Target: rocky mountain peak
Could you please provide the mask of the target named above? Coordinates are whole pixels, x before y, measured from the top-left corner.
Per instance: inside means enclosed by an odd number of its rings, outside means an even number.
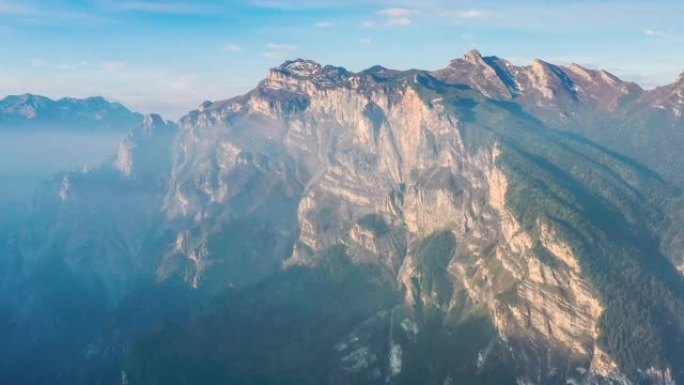
[[[540,59],[534,59],[529,67],[516,67],[516,82],[523,85],[525,91],[523,96],[534,99],[539,99],[540,103],[536,103],[537,106],[543,106],[543,108],[554,108],[561,104],[573,103],[578,101],[578,90],[574,80],[569,74],[570,70],[547,62]]]
[[[510,63],[493,56],[483,57],[479,51],[475,50],[471,50],[465,54],[462,58],[452,60],[448,66],[444,69],[433,72],[433,76],[445,82],[455,84],[465,84],[489,97],[508,99],[514,97],[519,93],[518,86],[515,82],[514,76],[510,71]]]
[[[483,58],[480,52],[479,51],[474,49],[475,50],[471,50],[464,54],[463,59],[465,61],[469,63],[477,64],[484,63]]]
[[[91,96],[93,97],[88,97],[82,100],[83,104],[100,105],[105,105],[114,104],[102,96]],[[71,101],[75,101],[77,102],[80,100],[76,99],[71,99]],[[70,99],[65,99],[68,100]]]
[[[591,79],[592,75],[592,71],[576,63],[571,63],[567,68],[570,72],[574,73],[586,79]]]
[[[101,96],[82,98],[73,98],[67,97],[56,100],[43,96],[30,94],[21,95],[12,95],[0,100],[0,119],[5,123],[3,128],[10,129],[21,127],[27,127],[43,129],[48,126],[52,129],[78,130],[83,129],[92,130],[96,128],[111,130],[127,131],[137,126],[144,116],[128,109],[119,103],[109,101]]]
[[[488,65],[485,61],[486,58],[477,50],[473,49],[465,53],[462,57],[451,60],[447,68],[461,69],[465,66],[472,67],[488,67]]]
[[[114,167],[128,177],[133,175],[156,178],[155,173],[162,175],[162,171],[170,162],[170,144],[177,128],[176,124],[165,120],[158,114],[153,113],[145,115],[140,126],[128,133],[120,145],[117,155],[114,161]]]
[[[551,64],[540,59],[534,59],[531,64],[532,73],[540,77],[548,76],[551,71]]]
[[[298,59],[286,61],[275,69],[277,71],[281,73],[292,77],[299,78],[307,78],[311,77],[320,73],[322,69],[322,65],[314,61],[298,58]]]
[[[150,113],[145,115],[138,129],[133,131],[134,135],[138,131],[143,135],[152,135],[155,131],[162,130],[168,130],[172,128],[175,128],[175,124],[169,121],[164,120],[162,116],[158,114],[154,113]]]
[[[40,107],[50,102],[50,99],[45,97],[28,93],[18,95],[10,95],[0,101],[0,111],[7,113],[17,113],[29,119],[34,118],[35,116],[35,108]]]
[[[597,70],[589,69],[573,62],[571,65],[565,68],[570,76],[574,75],[578,78],[577,81],[583,81],[606,84],[610,86],[614,86],[618,85],[624,82],[611,73],[604,70]]]
[[[399,71],[377,66],[358,73],[304,59],[290,60],[269,71],[268,77],[249,93],[222,101],[207,101],[181,120],[182,130],[155,113],[141,117],[121,145],[113,165],[55,180],[51,194],[60,198],[59,207],[47,202],[36,213],[58,213],[31,232],[30,243],[45,235],[44,245],[26,260],[44,259],[35,276],[50,279],[55,259],[78,280],[94,276],[104,285],[102,298],[111,298],[110,320],[133,320],[108,330],[99,324],[84,338],[76,325],[73,360],[81,366],[83,351],[116,369],[110,382],[160,384],[156,372],[177,365],[179,378],[215,371],[205,351],[215,352],[217,381],[251,383],[270,377],[286,383],[342,383],[353,377],[360,384],[468,383],[607,384],[611,378],[654,365],[669,365],[669,358],[651,359],[665,349],[656,344],[641,349],[641,337],[630,332],[642,321],[631,310],[651,303],[645,314],[657,314],[675,325],[661,330],[656,322],[644,329],[648,339],[681,341],[684,331],[684,296],[671,290],[647,267],[642,281],[637,273],[651,258],[663,214],[654,203],[670,199],[668,187],[648,171],[590,141],[559,133],[561,119],[589,122],[631,110],[630,100],[620,99],[630,86],[607,72],[576,65],[556,65],[540,60],[521,66],[473,50],[431,75],[419,70]],[[33,305],[22,292],[10,313],[38,320],[50,303]],[[297,372],[315,371],[310,380],[282,378],[282,370],[291,371],[291,357],[297,357]],[[589,126],[616,137],[611,120]],[[69,293],[85,292],[78,281],[55,276],[55,284],[78,282]],[[659,90],[669,103],[681,85]],[[659,292],[677,300],[671,306],[658,304]],[[654,368],[648,374],[669,379],[669,369]],[[656,111],[677,111],[672,104],[658,102]],[[169,318],[180,322],[167,332],[164,325]],[[684,350],[673,344],[676,365]],[[205,312],[203,303],[220,301]],[[439,348],[426,356],[424,346]],[[633,351],[644,359],[632,363]],[[139,346],[137,338],[153,341]],[[657,286],[656,297],[646,291]]]
[[[377,65],[354,75],[342,69],[300,59],[287,62],[271,71],[260,87],[245,98],[215,103],[225,108],[211,117],[220,120],[198,119],[198,125],[184,127],[177,140],[178,160],[164,205],[168,217],[191,219],[200,226],[208,226],[221,215],[208,213],[203,202],[211,202],[227,213],[257,218],[264,213],[270,222],[277,203],[297,221],[296,246],[284,253],[287,266],[315,264],[316,254],[342,243],[354,261],[371,261],[401,271],[409,305],[435,303],[446,308],[452,279],[465,287],[474,302],[501,301],[491,309],[499,335],[524,336],[531,341],[549,341],[586,363],[580,370],[587,372],[596,342],[595,328],[603,310],[593,287],[583,282],[581,258],[562,238],[562,228],[530,218],[526,226],[509,213],[515,194],[527,182],[507,182],[525,180],[539,168],[527,155],[519,155],[517,148],[534,151],[588,186],[597,185],[581,170],[595,168],[593,161],[585,163],[585,156],[595,158],[596,150],[554,135],[542,135],[525,115],[507,107],[513,103],[493,103],[488,99],[512,100],[544,121],[571,116],[585,100],[593,108],[592,96],[611,98],[615,93],[599,81],[603,73],[576,66],[569,68],[537,60],[526,66],[514,66],[504,60],[472,51],[432,74],[440,81],[417,81],[404,92],[396,92],[410,76],[422,76],[423,72],[391,70]],[[182,260],[177,268],[192,288],[205,286],[212,262],[219,258],[191,228],[179,233],[168,260]],[[425,239],[451,250],[454,236],[473,260],[450,262],[450,250],[438,266],[421,265],[433,260],[412,251],[412,240]],[[464,142],[480,131],[480,124],[506,140],[481,144],[482,152],[472,156]],[[455,272],[445,278],[446,294],[433,294],[427,271]],[[484,108],[471,108],[468,117],[448,106],[459,106],[465,99]],[[595,169],[611,168],[605,179],[625,168],[617,159]],[[557,204],[545,189],[538,191],[545,203]],[[493,254],[480,237],[487,233],[488,242],[498,242]],[[318,92],[321,82],[344,89]],[[512,161],[517,167],[499,169],[496,162]],[[548,301],[539,301],[550,293],[568,293]],[[514,301],[499,300],[501,292],[512,294]],[[474,92],[461,87],[444,87],[444,83],[468,85]],[[272,232],[287,235],[290,225]],[[539,258],[531,257],[539,241]],[[621,191],[623,182],[615,179],[615,188]],[[602,162],[611,154],[600,154],[596,159]],[[540,363],[550,357],[543,351]],[[288,176],[303,175],[298,181]]]
[[[267,77],[262,84],[263,87],[269,89],[282,89],[304,91],[303,87],[305,88],[313,85],[320,88],[328,88],[342,85],[349,77],[355,75],[342,67],[338,67],[330,65],[323,65],[311,60],[299,59],[289,60],[277,67],[270,70]]]
[[[369,79],[373,82],[378,82],[380,83],[397,79],[407,73],[401,71],[395,70],[378,65],[376,65],[362,71],[359,75],[364,78]]]
[[[49,99],[43,96],[42,96],[29,93],[23,93],[25,94],[15,95],[11,95],[7,97],[7,100],[10,100],[18,103],[22,103],[41,102],[46,100]]]
[[[149,113],[151,114],[146,114],[143,119],[143,124],[142,122],[143,127],[152,127],[161,125],[165,125],[165,122],[163,118],[158,114],[154,113]]]

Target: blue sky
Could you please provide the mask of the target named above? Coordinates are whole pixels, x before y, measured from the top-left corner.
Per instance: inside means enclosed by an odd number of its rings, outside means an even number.
[[[214,0],[197,1],[103,0],[0,0],[0,96],[28,92],[43,94],[51,97],[103,95],[142,112],[159,112],[171,119],[176,119],[205,100],[224,99],[249,90],[273,67],[288,58],[302,57],[359,70],[378,64],[399,69],[417,68],[434,69],[444,67],[450,60],[475,47],[485,55],[498,55],[521,65],[537,58],[561,64],[575,63],[606,70],[650,88],[673,81],[684,68],[684,1],[561,1],[521,0],[469,1],[451,0]]]

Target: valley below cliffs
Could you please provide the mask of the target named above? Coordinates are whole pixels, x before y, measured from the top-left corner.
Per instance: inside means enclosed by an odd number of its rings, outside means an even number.
[[[441,71],[397,71],[378,66],[356,73],[302,59],[288,61],[271,71],[253,91],[231,99],[204,103],[175,124],[151,114],[123,140],[117,158],[88,170],[61,174],[39,190],[31,216],[16,227],[0,245],[0,321],[7,344],[1,349],[0,379],[8,382],[67,384],[637,384],[667,385],[684,382],[684,282],[676,266],[681,263],[680,174],[663,160],[677,157],[670,152],[645,160],[634,155],[639,143],[606,139],[637,125],[628,112],[657,103],[675,109],[650,111],[668,124],[653,128],[653,141],[666,148],[661,132],[683,127],[674,92],[644,91],[605,72],[535,62],[518,68],[503,60],[470,52]]]

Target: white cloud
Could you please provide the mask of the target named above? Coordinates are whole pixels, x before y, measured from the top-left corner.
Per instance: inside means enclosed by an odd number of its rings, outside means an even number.
[[[388,20],[388,25],[391,26],[406,26],[411,24],[412,22],[410,18],[406,17],[400,17],[396,18],[392,18]]]
[[[237,44],[233,43],[229,43],[223,46],[223,48],[224,51],[232,52],[236,52],[241,51],[241,46]]]
[[[671,29],[666,30],[658,29],[647,28],[642,30],[642,33],[650,38],[659,40],[665,42],[669,43],[673,43],[679,45],[684,43],[684,35],[680,34],[675,31]]]
[[[360,43],[365,44],[372,44],[372,39],[368,37],[364,37],[360,39]]]
[[[63,7],[53,4],[58,2],[46,2],[46,4],[38,4],[34,1],[32,2],[24,0],[20,1],[16,0],[0,0],[0,16],[12,16],[14,22],[19,22],[27,24],[31,26],[42,25],[62,25],[66,23],[71,25],[75,22],[82,24],[96,24],[102,22],[102,18],[93,13],[85,12],[74,7]],[[10,26],[0,26],[0,32],[11,32]]]
[[[363,21],[361,25],[366,28],[374,28],[376,25],[376,23],[372,21],[368,20],[364,21]]]
[[[82,69],[88,67],[88,63],[84,61],[79,61],[75,62],[64,62],[54,65],[50,67],[56,68],[60,70],[73,70]],[[49,63],[44,63],[45,66],[50,66]]]
[[[120,61],[106,61],[101,63],[101,68],[106,71],[109,72],[117,72],[122,70],[126,68],[127,67],[127,63]]]
[[[76,61],[55,62],[51,62],[46,60],[42,58],[35,58],[28,61],[31,68],[38,69],[59,70],[64,71],[75,70],[79,69],[80,70],[90,67],[90,63],[84,60]]]
[[[353,5],[367,5],[368,0],[250,0],[251,4],[258,7],[289,11],[294,10],[311,10],[332,9],[345,7]]]
[[[389,17],[403,17],[412,15],[415,11],[405,8],[386,8],[376,12],[380,15],[386,16]]]
[[[489,17],[491,16],[491,13],[487,11],[479,9],[467,9],[469,10],[459,11],[453,12],[453,16],[466,19],[473,19]]]
[[[30,62],[32,67],[35,68],[42,68],[46,66],[46,62],[42,59],[32,59]]]
[[[651,36],[665,38],[670,38],[675,37],[675,36],[672,31],[666,31],[654,29],[647,28],[642,31],[644,35]]]
[[[153,1],[152,1],[119,1],[106,3],[111,8],[126,11],[133,11],[166,14],[200,14],[210,12],[209,8],[205,6],[193,5],[186,2]]]
[[[391,26],[406,26],[412,24],[411,16],[415,14],[415,11],[410,9],[404,8],[400,8],[397,7],[393,8],[386,8],[381,10],[377,12],[377,14],[384,17],[386,25]]]
[[[319,21],[321,22],[317,22],[315,25],[316,28],[329,28],[335,26],[335,23],[328,21]]]

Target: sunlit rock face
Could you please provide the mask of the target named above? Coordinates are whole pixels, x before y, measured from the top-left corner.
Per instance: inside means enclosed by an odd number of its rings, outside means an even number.
[[[625,100],[664,100],[676,107],[677,88],[648,93],[605,72],[536,61],[525,67],[472,51],[440,71],[396,71],[377,66],[358,73],[298,58],[271,70],[255,90],[230,100],[204,103],[174,125],[153,114],[123,140],[116,159],[96,169],[62,175],[41,196],[40,207],[52,210],[29,235],[48,247],[28,248],[23,255],[28,275],[52,257],[84,287],[104,299],[101,324],[75,352],[72,366],[84,359],[98,371],[130,384],[165,383],[159,367],[173,367],[174,378],[201,379],[210,372],[218,382],[260,381],[259,373],[272,373],[285,383],[310,383],[413,384],[517,383],[522,384],[674,384],[683,366],[675,343],[684,334],[679,317],[683,302],[673,280],[679,226],[662,202],[675,201],[676,189],[648,169],[586,140],[556,130],[587,122],[579,113],[619,114]],[[616,320],[633,318],[633,309],[646,308],[644,332],[653,356],[641,353],[641,335],[613,331]],[[48,324],[59,317],[43,311],[46,293],[31,295],[24,316],[37,315]],[[641,293],[644,287],[672,300],[662,307]],[[615,288],[640,287],[628,296],[616,295]],[[651,316],[661,312],[667,329]]]
[[[264,221],[279,234],[263,268],[253,279],[298,265],[315,266],[321,252],[341,244],[355,264],[378,264],[391,273],[404,294],[404,304],[391,323],[420,325],[417,308],[433,307],[446,314],[462,305],[455,298],[465,294],[469,308],[485,311],[496,333],[490,339],[515,352],[510,360],[524,383],[561,383],[565,381],[627,381],[612,358],[599,347],[599,321],[605,305],[585,273],[575,248],[565,241],[567,229],[542,216],[524,227],[508,200],[510,182],[503,159],[510,148],[505,138],[492,135],[476,145],[468,143],[473,132],[488,125],[498,106],[479,112],[476,106],[488,103],[482,96],[537,101],[535,107],[554,115],[567,113],[559,107],[599,102],[595,107],[608,111],[617,108],[617,98],[640,89],[605,72],[585,69],[579,66],[560,67],[536,60],[530,67],[516,67],[505,61],[471,52],[434,75],[419,71],[399,72],[377,67],[358,73],[302,60],[288,62],[270,71],[267,78],[251,93],[226,101],[206,104],[183,119],[174,146],[175,162],[163,212],[170,218],[186,218],[188,227],[179,231],[176,244],[160,270],[161,278],[178,269],[191,287],[201,287],[205,274],[224,261],[208,248],[211,231],[192,231],[217,221],[238,221],[244,215]],[[427,279],[414,255],[420,242],[438,232],[448,232],[455,242],[442,269],[452,293],[446,297],[420,286]],[[398,340],[385,358],[390,367],[358,361],[363,370],[379,370],[385,378],[401,379],[402,346]],[[537,125],[522,114],[510,116],[512,127]],[[355,355],[379,357],[380,352],[365,352],[360,345]],[[230,277],[230,285],[250,282]],[[464,83],[477,92],[461,87]]]

